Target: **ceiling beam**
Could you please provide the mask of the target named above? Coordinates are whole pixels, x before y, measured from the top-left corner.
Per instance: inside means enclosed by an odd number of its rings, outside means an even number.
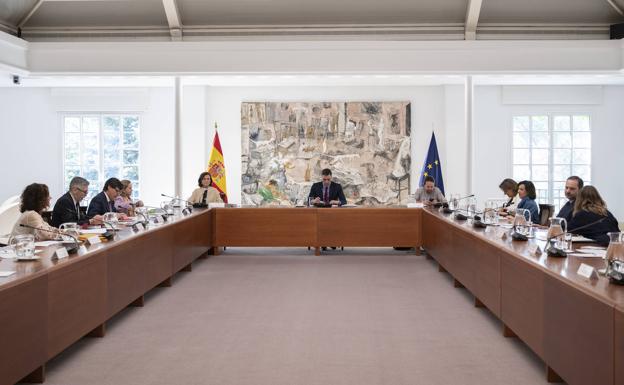
[[[606,0],[616,12],[617,12],[622,16],[624,16],[624,12],[622,8],[613,0]]]
[[[17,28],[22,28],[26,23],[38,9],[40,7],[44,0],[38,0],[35,4],[27,14],[21,19],[17,25]]]
[[[482,0],[469,0],[467,8],[465,23],[465,40],[476,40],[476,32],[482,4]]]
[[[182,40],[182,27],[176,0],[162,0],[167,19],[172,40],[177,41]]]

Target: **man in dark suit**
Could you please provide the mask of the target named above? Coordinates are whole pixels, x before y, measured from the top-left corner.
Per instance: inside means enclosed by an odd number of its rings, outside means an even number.
[[[320,205],[322,204],[327,206],[332,205],[343,205],[347,203],[343,190],[341,185],[332,181],[332,173],[330,169],[322,169],[322,182],[314,183],[311,188],[308,199],[312,198],[311,203],[315,205]]]
[[[568,225],[572,219],[574,208],[575,203],[577,195],[584,184],[583,180],[577,176],[571,176],[566,180],[565,187],[565,195],[568,200],[568,202],[562,207],[556,217],[565,218]]]
[[[85,179],[77,176],[70,181],[69,191],[58,199],[53,207],[51,226],[58,227],[64,223],[73,222],[80,225],[89,224],[96,224],[101,223],[101,216],[97,215],[90,219],[80,211],[80,203],[88,193],[89,182]]]
[[[87,212],[87,217],[93,218],[97,215],[102,215],[108,212],[117,212],[114,203],[116,198],[123,189],[123,184],[116,178],[110,178],[104,183],[103,191],[96,195],[90,202]]]

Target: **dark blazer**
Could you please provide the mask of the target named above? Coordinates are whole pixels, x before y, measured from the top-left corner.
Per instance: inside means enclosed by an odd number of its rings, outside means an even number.
[[[561,218],[565,218],[568,224],[571,222],[573,215],[575,201],[569,201],[563,206],[562,207],[557,215],[557,217]]]
[[[73,199],[69,192],[67,192],[58,199],[55,204],[53,209],[52,216],[51,225],[58,228],[61,224],[69,222],[75,222],[81,225],[89,222],[89,218],[84,214],[79,212],[79,208],[74,205]]]
[[[331,182],[329,189],[329,200],[339,200],[341,205],[343,205],[347,203],[342,187],[339,183]],[[323,201],[323,186],[322,182],[317,182],[312,185],[310,190],[309,197],[313,199],[318,197]]]
[[[608,245],[609,241],[608,232],[619,232],[619,227],[617,219],[607,210],[607,217],[591,212],[582,210],[576,213],[568,224],[568,228],[571,233],[580,235],[594,240],[602,245]],[[599,220],[602,218],[606,218],[600,222],[579,230],[574,230],[580,227]]]
[[[103,191],[102,191],[93,198],[90,202],[87,212],[87,217],[92,218],[97,215],[102,215],[108,212],[118,212],[114,206],[114,200],[109,203],[107,197]]]

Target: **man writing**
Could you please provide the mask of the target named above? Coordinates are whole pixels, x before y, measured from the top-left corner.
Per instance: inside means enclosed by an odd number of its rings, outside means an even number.
[[[343,190],[341,185],[332,181],[332,174],[331,170],[326,168],[322,170],[322,181],[313,184],[310,191],[308,199],[312,199],[311,203],[315,205],[323,205],[327,206],[334,205],[343,205],[347,203]]]
[[[576,198],[578,193],[584,184],[583,180],[577,176],[571,176],[566,180],[565,187],[565,196],[569,201],[562,207],[556,217],[565,218],[568,224],[572,220]]]
[[[429,206],[438,203],[446,203],[447,201],[439,188],[435,186],[435,182],[434,178],[430,176],[426,176],[424,180],[424,185],[416,190],[414,196],[415,202],[423,202],[424,206]]]
[[[84,199],[88,192],[89,181],[81,177],[76,176],[70,182],[69,191],[58,199],[55,204],[53,210],[51,224],[55,227],[59,227],[62,223],[74,222],[79,225],[92,224],[101,224],[102,217],[101,215],[97,215],[90,219],[80,211],[80,202]]]

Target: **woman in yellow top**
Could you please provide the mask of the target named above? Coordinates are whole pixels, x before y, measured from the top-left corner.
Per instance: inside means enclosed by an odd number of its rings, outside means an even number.
[[[219,203],[223,202],[219,192],[216,188],[212,187],[212,183],[213,184],[211,175],[207,172],[202,172],[198,179],[198,183],[199,187],[193,191],[192,195],[188,199],[188,201],[194,204],[198,204]]]
[[[41,215],[50,205],[50,196],[48,187],[44,184],[34,183],[27,186],[24,190],[21,196],[20,212],[22,213],[15,224],[12,231],[11,236],[26,234],[33,234],[36,241],[52,240],[59,238],[59,230],[46,223]],[[21,227],[22,223],[31,227]],[[32,227],[39,228],[34,230]]]

